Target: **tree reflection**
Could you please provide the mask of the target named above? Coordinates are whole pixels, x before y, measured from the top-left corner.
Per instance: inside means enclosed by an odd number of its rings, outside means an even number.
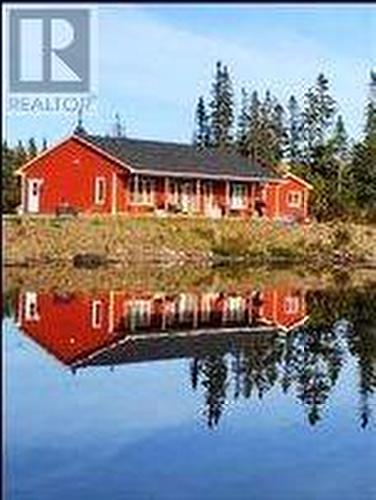
[[[237,342],[235,334],[233,347],[227,355],[217,355],[195,358],[191,364],[191,380],[193,389],[204,391],[204,402],[208,425],[212,427],[218,424],[226,401],[244,399],[262,399],[274,386],[279,385],[284,393],[292,393],[305,410],[309,424],[314,425],[322,420],[324,412],[342,369],[350,355],[356,358],[358,374],[359,410],[360,425],[363,429],[371,422],[372,416],[370,400],[376,389],[376,315],[375,310],[376,292],[373,286],[363,289],[340,288],[310,293],[307,297],[310,318],[306,324],[287,334],[251,335],[245,340],[240,334]]]
[[[202,360],[194,360],[191,366],[191,378],[193,388],[196,388],[199,378],[204,391],[205,407],[204,413],[206,416],[208,426],[212,428],[217,425],[221,416],[226,399],[227,379],[228,367],[225,359],[222,354],[213,354],[203,358]]]

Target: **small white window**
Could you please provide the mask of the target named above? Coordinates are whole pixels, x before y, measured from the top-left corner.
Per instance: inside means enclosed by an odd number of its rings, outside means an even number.
[[[94,300],[92,303],[92,311],[91,318],[92,328],[100,328],[102,323],[102,302],[99,300]]]
[[[301,206],[302,193],[298,191],[292,191],[288,193],[288,205],[291,207],[297,208]]]
[[[247,199],[247,185],[245,184],[231,184],[230,204],[231,208],[236,209],[241,209],[246,207]]]
[[[36,292],[26,292],[25,297],[25,320],[28,321],[38,321],[39,319],[38,309],[37,304],[37,297],[38,297]]]
[[[106,179],[103,177],[96,177],[95,180],[94,198],[95,204],[99,205],[103,205],[105,203],[106,191]]]
[[[285,313],[290,314],[295,314],[299,312],[299,307],[300,303],[299,298],[298,296],[289,296],[285,298],[284,303],[284,309]]]

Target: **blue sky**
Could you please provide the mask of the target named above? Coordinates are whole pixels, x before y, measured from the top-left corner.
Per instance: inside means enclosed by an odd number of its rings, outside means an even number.
[[[84,124],[90,133],[110,133],[114,114],[118,111],[126,122],[127,136],[179,141],[191,141],[195,103],[200,94],[208,95],[216,60],[220,59],[228,65],[237,91],[243,86],[263,93],[268,88],[285,104],[293,92],[300,100],[321,70],[328,76],[332,85],[332,92],[339,104],[339,110],[344,116],[350,134],[358,138],[362,130],[364,105],[367,95],[368,74],[371,68],[376,66],[376,7],[370,4],[348,6],[334,5],[289,6],[275,5],[185,5],[124,6],[116,4],[97,6],[98,44],[98,61],[97,106],[94,115],[84,117]],[[18,139],[26,140],[33,135],[39,142],[45,137],[52,142],[70,133],[76,120],[75,115],[49,113],[35,116],[8,114],[6,120],[5,135],[12,142]]]

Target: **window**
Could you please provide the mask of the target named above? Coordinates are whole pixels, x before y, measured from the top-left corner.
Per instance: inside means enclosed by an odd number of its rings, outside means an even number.
[[[149,326],[151,321],[151,301],[147,300],[134,300],[129,303],[129,315],[130,329],[133,330],[137,328]]]
[[[247,196],[247,186],[244,184],[231,184],[230,200],[230,204],[231,208],[236,209],[246,208]]]
[[[301,206],[301,203],[302,193],[297,191],[292,191],[288,193],[288,204],[290,207],[294,207],[297,208]]]
[[[226,320],[230,322],[236,322],[243,321],[245,317],[245,300],[241,297],[228,297],[227,302],[226,316]]]
[[[104,204],[105,200],[106,190],[106,179],[103,177],[96,177],[95,179],[95,183],[94,198],[95,204],[100,205]]]
[[[195,297],[190,294],[184,294],[184,293],[179,295],[177,303],[178,312],[180,321],[190,321],[195,309],[196,305]]]
[[[98,300],[94,300],[92,303],[92,311],[91,317],[92,327],[95,328],[100,328],[102,320],[102,302]]]
[[[35,321],[39,320],[39,317],[37,303],[37,293],[33,292],[26,292],[25,297],[25,320],[28,321]]]
[[[131,200],[133,203],[142,204],[153,204],[154,200],[154,179],[147,177],[140,176],[136,175],[137,176],[132,177],[130,186]]]
[[[298,296],[287,296],[284,301],[284,309],[285,313],[290,314],[295,314],[299,312],[299,307],[300,303],[299,298]]]

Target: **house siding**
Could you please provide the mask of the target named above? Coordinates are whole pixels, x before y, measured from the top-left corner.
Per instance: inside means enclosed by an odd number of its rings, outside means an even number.
[[[136,291],[124,290],[93,293],[76,293],[62,294],[51,292],[32,292],[35,303],[35,318],[30,317],[27,310],[27,296],[31,292],[21,292],[17,298],[16,319],[23,332],[34,340],[63,363],[68,365],[99,350],[107,347],[121,338],[139,332],[157,333],[168,329],[172,335],[174,331],[198,329],[205,327],[214,328],[244,326],[254,326],[254,319],[261,325],[288,329],[305,319],[307,313],[304,291],[282,284],[276,288],[266,287],[262,289],[249,287],[241,293],[200,292],[189,290],[182,290],[178,293],[162,295],[150,293],[147,289]],[[92,319],[94,303],[100,304],[101,311],[100,324],[94,327]],[[141,314],[132,315],[132,307],[137,309],[141,302],[146,313],[144,322]],[[127,349],[132,359],[132,344],[128,342]],[[150,357],[155,354],[150,349]]]
[[[91,150],[73,139],[71,139],[37,159],[25,172],[25,180],[34,179],[40,179],[42,183],[40,191],[39,208],[39,213],[54,213],[59,205],[66,203],[83,212],[94,213],[111,213],[112,207],[112,185],[114,172],[118,175],[119,170],[110,160]],[[97,176],[105,179],[105,196],[103,204],[94,204],[94,198],[95,180]],[[116,208],[120,209],[122,193],[121,185],[118,181],[117,194],[118,198]],[[24,211],[27,212],[28,200],[28,192],[25,188],[24,199]]]
[[[150,205],[132,203],[130,188],[131,172],[115,159],[73,136],[64,142],[37,158],[21,172],[23,190],[22,194],[23,212],[28,213],[28,180],[35,179],[41,182],[37,214],[54,214],[60,205],[67,204],[81,213],[94,214],[110,214],[121,213],[133,216],[151,214],[158,210],[164,210],[170,202],[170,189],[166,192],[166,178],[162,176],[154,176],[154,203]],[[243,208],[234,210],[230,205],[228,186],[229,181],[221,180],[210,180],[213,187],[213,203],[215,216],[227,215],[247,218],[255,214],[255,200],[264,201],[263,215],[270,218],[293,217],[302,221],[306,219],[308,214],[308,187],[294,178],[287,178],[279,182],[251,181],[242,183],[246,186],[246,202]],[[203,196],[205,183],[210,181],[203,179],[185,179],[191,183],[193,201],[191,209],[192,214],[208,215]],[[104,203],[95,203],[95,182],[98,177],[104,179]],[[300,193],[302,202],[300,207],[291,207],[288,201],[290,191]],[[176,177],[168,179],[169,187]],[[196,197],[198,185],[199,201]]]

